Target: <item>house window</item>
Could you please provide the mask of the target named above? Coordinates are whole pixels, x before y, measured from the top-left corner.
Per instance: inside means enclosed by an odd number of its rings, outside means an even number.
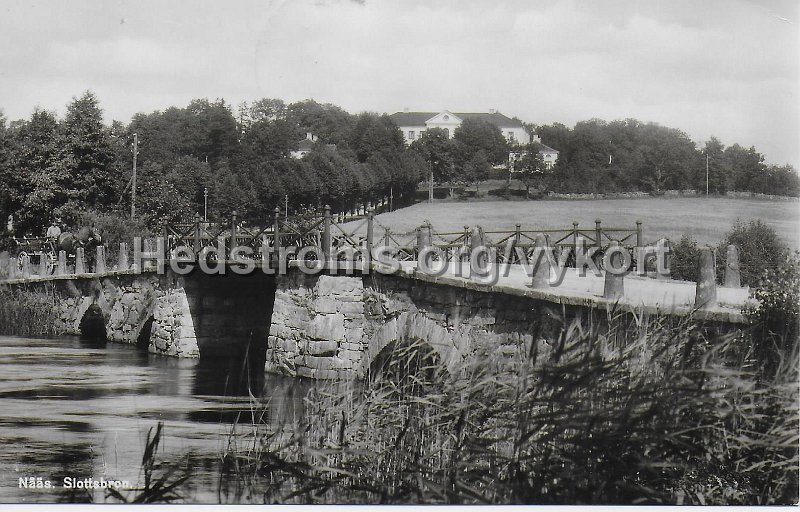
[[[444,132],[445,136],[449,138],[450,134],[450,133],[448,128],[444,128]]]
[[[514,132],[508,132],[508,139],[511,141],[515,140],[514,139]]]
[[[413,130],[408,132],[408,136],[409,140],[414,140],[415,138],[415,130],[414,132]]]

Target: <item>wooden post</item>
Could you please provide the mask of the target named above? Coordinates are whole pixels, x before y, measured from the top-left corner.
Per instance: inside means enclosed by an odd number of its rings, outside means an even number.
[[[416,231],[416,242],[417,254],[418,254],[424,249],[425,245],[424,236],[422,232],[422,228],[417,226]]]
[[[275,206],[274,213],[274,218],[273,229],[274,233],[273,246],[273,255],[277,258],[278,256],[282,241],[281,241],[280,222],[280,208]]]
[[[616,274],[606,268],[605,273],[603,298],[611,300],[620,300],[624,295],[624,276],[620,274]],[[613,269],[621,269],[623,266],[623,256],[619,253],[620,243],[615,240],[610,242],[609,247],[609,251],[613,250],[609,262],[609,266]]]
[[[105,248],[102,244],[96,247],[96,256],[95,273],[106,273],[106,259]]]
[[[727,247],[725,272],[724,279],[724,287],[741,288],[741,283],[740,272],[739,253],[738,248],[734,245],[730,245]]]
[[[117,268],[121,271],[125,271],[129,269],[128,256],[128,248],[126,242],[121,242],[119,251],[118,256],[118,263]]]
[[[573,221],[573,256],[576,262],[578,258],[578,227],[579,223],[577,221]]]
[[[331,206],[326,204],[324,208],[323,233],[322,234],[322,251],[326,262],[331,260],[332,256],[331,251],[332,250],[331,229],[332,222],[331,215]]]
[[[200,240],[201,234],[201,218],[198,212],[195,215],[194,231],[193,250],[196,259],[198,258],[201,250],[201,244]]]
[[[544,288],[549,288],[550,284],[550,273],[551,275],[550,261],[547,254],[547,250],[549,246],[549,242],[543,233],[538,233],[535,237],[533,255],[533,273],[531,287],[539,289]]]
[[[642,247],[643,245],[643,238],[642,221],[637,219],[636,224],[636,246],[638,247]]]
[[[75,274],[82,274],[86,273],[85,263],[84,250],[81,246],[76,249],[75,264]]]
[[[229,259],[228,254],[238,245],[237,234],[237,230],[238,226],[237,221],[238,213],[235,209],[232,213],[231,226],[231,238],[230,246],[226,249],[228,252],[225,259]]]
[[[599,248],[603,247],[602,246],[602,238],[601,219],[596,219],[595,222],[595,246]]]
[[[386,227],[384,229],[384,246],[389,248],[391,235],[390,234],[390,228]]]
[[[714,250],[710,247],[701,247],[699,275],[698,281],[696,285],[695,308],[701,309],[702,308],[713,307],[717,302],[716,277]]]
[[[374,212],[370,209],[367,213],[367,227],[366,246],[368,254],[370,259],[372,258],[373,249],[374,229]]]

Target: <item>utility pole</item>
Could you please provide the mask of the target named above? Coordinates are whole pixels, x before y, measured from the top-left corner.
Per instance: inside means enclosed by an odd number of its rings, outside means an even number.
[[[131,196],[132,194],[131,205],[131,218],[132,222],[135,218],[136,210],[135,201],[136,203],[136,190],[137,168],[138,144],[138,133],[133,134],[134,139],[133,144],[133,162],[132,185],[132,189]]]
[[[285,218],[288,218],[288,195],[289,194],[285,195]]]
[[[434,194],[433,193],[433,178],[432,161],[430,161],[429,164],[430,169],[429,190],[429,203],[433,203]]]
[[[706,153],[706,195],[708,198],[709,194],[709,156],[707,152]]]
[[[204,186],[204,222],[207,222],[207,216],[208,196],[208,188]]]

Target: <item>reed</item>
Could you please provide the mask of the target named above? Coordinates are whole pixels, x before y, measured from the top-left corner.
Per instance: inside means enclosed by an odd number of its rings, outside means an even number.
[[[797,351],[785,354],[780,367],[766,378],[748,339],[752,332],[721,334],[690,321],[619,314],[589,325],[579,320],[564,326],[558,339],[519,344],[514,355],[503,354],[475,340],[478,347],[455,371],[448,372],[423,340],[410,340],[389,350],[363,383],[320,385],[305,398],[306,414],[300,422],[266,422],[268,404],[254,400],[249,418],[234,425],[222,457],[221,499],[236,500],[248,495],[269,503],[595,503],[772,504],[796,502],[798,480]]]
[[[53,295],[45,292],[20,289],[4,290],[0,289],[0,334],[33,337],[45,337],[57,335],[56,326],[57,313],[55,299]]]

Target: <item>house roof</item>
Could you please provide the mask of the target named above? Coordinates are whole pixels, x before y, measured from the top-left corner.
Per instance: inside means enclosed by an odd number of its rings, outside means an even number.
[[[524,126],[520,120],[512,119],[505,115],[500,113],[468,113],[452,112],[452,114],[462,119],[478,119],[487,121],[501,128],[521,128]],[[442,112],[396,112],[390,116],[398,126],[425,126],[425,122]]]
[[[298,142],[297,152],[298,151],[311,151],[315,143],[315,142],[306,138]]]
[[[540,148],[540,152],[549,153],[559,153],[559,151],[552,148],[546,145],[539,143],[541,147]]]

